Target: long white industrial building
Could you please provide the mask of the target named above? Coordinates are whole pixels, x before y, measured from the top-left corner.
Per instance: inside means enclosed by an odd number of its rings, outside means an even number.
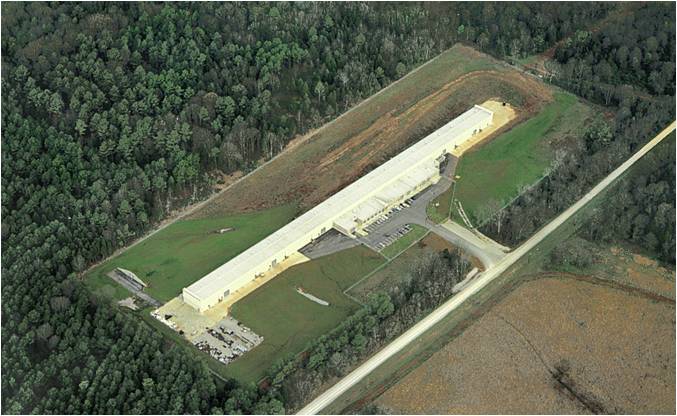
[[[440,163],[448,153],[468,140],[474,135],[491,124],[494,113],[483,107],[475,106],[323,202],[183,290],[183,301],[202,313],[212,307],[265,272],[332,228],[352,237],[387,211],[439,180],[440,176]]]

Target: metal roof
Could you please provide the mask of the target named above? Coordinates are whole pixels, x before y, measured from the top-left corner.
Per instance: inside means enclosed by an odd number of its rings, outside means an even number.
[[[185,289],[189,294],[203,300],[223,291],[241,277],[249,274],[274,253],[278,253],[299,242],[319,227],[330,226],[337,219],[388,186],[402,180],[406,183],[411,180],[410,174],[416,172],[417,168],[439,157],[442,149],[446,149],[446,153],[450,152],[455,144],[459,144],[470,138],[474,131],[489,124],[493,115],[491,111],[477,105],[456,118],[348,186],[237,256],[208,274]],[[297,250],[300,246],[292,249]]]
[[[415,188],[421,184],[430,180],[439,173],[439,169],[434,165],[423,165],[404,175],[361,204],[341,216],[336,222],[340,224],[345,229],[349,229],[355,225],[355,221],[367,222],[372,216],[380,212],[403,195]]]

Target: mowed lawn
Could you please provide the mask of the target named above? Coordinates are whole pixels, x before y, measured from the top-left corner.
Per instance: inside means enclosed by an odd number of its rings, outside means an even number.
[[[493,201],[503,205],[518,195],[520,188],[534,183],[543,177],[555,154],[549,143],[554,139],[564,138],[581,130],[585,122],[590,116],[592,112],[588,106],[580,102],[575,96],[557,91],[554,101],[546,106],[540,113],[503,134],[492,141],[461,157],[456,173],[460,178],[457,182],[454,198],[461,202],[465,211],[476,226],[484,220],[481,216],[487,205]],[[446,201],[439,206],[448,212],[449,205]],[[442,198],[450,197],[447,192]]]
[[[294,205],[286,205],[263,211],[205,219],[180,220],[162,230],[118,256],[90,271],[85,279],[86,284],[96,292],[117,299],[128,296],[129,292],[105,275],[117,266],[130,270],[150,286],[145,290],[159,301],[167,301],[179,294],[183,288],[191,284],[267,236],[292,220],[297,211]],[[230,227],[234,230],[221,234],[215,231]]]
[[[362,245],[292,267],[268,282],[243,299],[234,304],[231,310],[232,315],[255,332],[264,337],[263,343],[226,367],[227,374],[243,382],[257,382],[275,362],[290,355],[302,352],[309,342],[331,330],[361,306],[345,295],[343,291],[386,261],[382,256]],[[301,287],[308,293],[329,302],[330,306],[322,306],[308,299],[295,291],[297,287]]]

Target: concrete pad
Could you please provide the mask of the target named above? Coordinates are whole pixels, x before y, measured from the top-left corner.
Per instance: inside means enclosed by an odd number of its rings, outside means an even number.
[[[510,249],[485,236],[477,231],[470,230],[451,220],[445,222],[439,225],[465,240],[480,248],[497,259],[502,258],[508,250]]]
[[[171,316],[164,322],[177,331],[184,331],[183,336],[192,342],[196,338],[206,331],[209,328],[215,325],[220,320],[203,315],[187,304],[183,302],[181,296],[177,296],[153,312],[159,316],[161,321],[167,316]]]
[[[118,301],[118,305],[129,308],[129,309],[134,310],[138,310],[138,306],[134,303],[134,298],[130,297]]]
[[[232,317],[226,317],[215,325],[208,331],[197,337],[193,342],[196,347],[218,361],[224,364],[228,364],[239,357],[260,344],[264,338],[256,334],[246,327],[242,325]]]
[[[504,107],[503,103],[493,100],[488,100],[481,104],[481,106],[493,112],[493,116],[491,125],[485,128],[480,132],[450,152],[453,155],[459,157],[464,153],[483,141],[512,120],[517,117],[517,111],[507,102]]]

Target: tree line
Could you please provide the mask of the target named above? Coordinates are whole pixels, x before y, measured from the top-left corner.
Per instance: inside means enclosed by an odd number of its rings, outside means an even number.
[[[445,250],[441,252],[430,253],[414,262],[403,281],[395,283],[384,292],[372,293],[365,305],[328,334],[320,337],[308,345],[303,354],[282,360],[274,365],[270,370],[267,378],[270,385],[269,394],[279,393],[289,409],[297,409],[317,395],[325,383],[344,376],[359,363],[405,331],[451,296],[453,287],[463,280],[473,266],[460,250]]]
[[[554,72],[554,81],[563,85],[579,95],[601,102],[605,105],[618,105],[626,96],[644,92],[656,96],[675,96],[675,11],[670,3],[643,4],[639,9],[623,15],[619,20],[604,26],[599,31],[579,30],[555,50],[555,64],[549,68]]]
[[[596,211],[590,222],[598,226],[583,229],[581,236],[592,241],[615,242],[629,242],[657,256],[663,263],[675,266],[675,223],[676,219],[675,204],[677,184],[675,180],[675,134],[674,132],[642,159],[641,168],[638,172],[625,177],[616,185],[606,204],[603,212]]]
[[[589,248],[589,242],[612,244],[630,244],[638,248],[640,252],[648,252],[657,257],[663,264],[675,266],[675,186],[675,134],[673,133],[649,153],[611,188],[611,192],[605,196],[605,203],[593,211],[591,216],[585,222],[585,226],[579,229],[576,236],[555,247],[550,254],[550,261],[553,266],[572,266],[579,269],[585,269],[596,263],[599,259],[597,254]]]
[[[510,246],[518,245],[553,218],[572,204],[674,119],[675,11],[669,4],[655,3],[641,6],[640,10],[607,26],[595,33],[577,34],[557,49],[555,57],[564,64],[564,75],[555,75],[553,81],[612,111],[614,117],[610,120],[600,117],[587,127],[581,137],[577,137],[568,152],[555,160],[546,177],[534,187],[525,191],[509,206],[494,215],[481,228],[484,233]],[[674,194],[674,178],[669,178],[670,172],[674,172],[674,158],[656,149],[648,158],[663,157],[662,171],[643,176],[618,188],[616,195],[607,203],[604,222],[608,227],[597,232],[601,238],[608,240],[613,238],[634,243],[644,248],[666,263],[674,264],[675,235]],[[596,70],[579,71],[578,78],[590,83],[567,83],[567,74],[574,66],[594,60],[613,67],[609,74],[602,75]],[[619,59],[626,49],[634,51],[639,60]],[[658,74],[665,70],[673,76],[656,83]],[[595,85],[589,89],[583,85]]]
[[[172,209],[205,196],[219,174],[249,169],[280,151],[291,138],[321,124],[459,40],[500,56],[522,56],[545,49],[572,31],[600,18],[613,6],[608,4],[478,3],[419,4],[345,3],[48,3],[2,3],[2,276],[2,410],[9,413],[132,413],[283,412],[285,397],[248,386],[216,382],[202,365],[108,303],[83,289],[76,274],[143,233]]]

